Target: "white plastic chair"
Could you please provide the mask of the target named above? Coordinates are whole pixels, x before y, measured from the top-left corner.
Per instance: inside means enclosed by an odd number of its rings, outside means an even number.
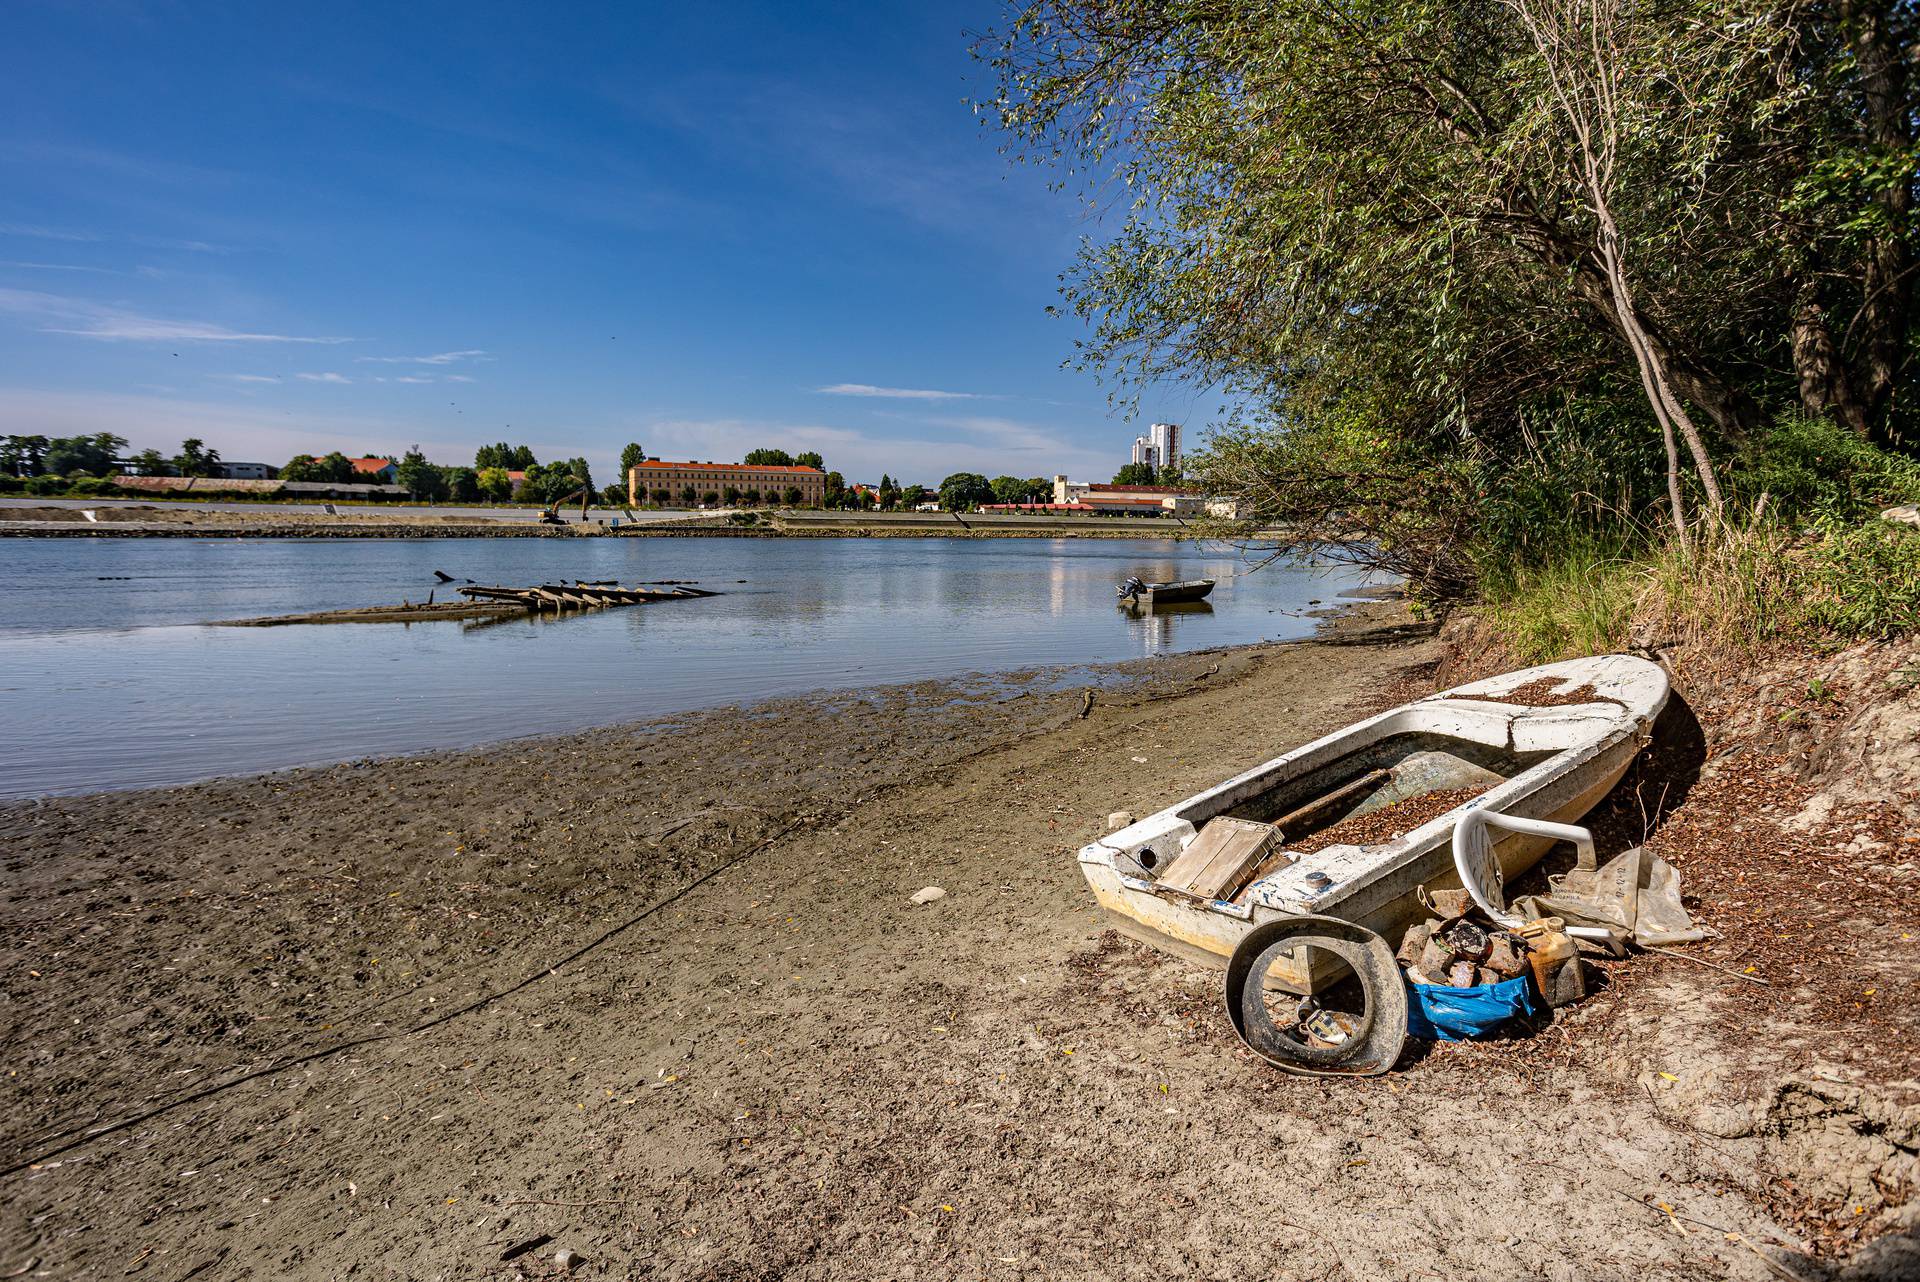
[[[1493,827],[1527,835],[1544,836],[1571,842],[1577,847],[1580,868],[1592,869],[1597,865],[1593,834],[1585,827],[1502,814],[1475,808],[1462,815],[1454,829],[1452,843],[1455,865],[1464,887],[1468,890],[1477,905],[1499,925],[1511,929],[1524,925],[1524,920],[1506,911],[1503,874],[1486,828]]]

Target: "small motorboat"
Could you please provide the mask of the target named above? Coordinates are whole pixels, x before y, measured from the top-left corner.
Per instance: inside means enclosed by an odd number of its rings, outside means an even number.
[[[1117,590],[1121,602],[1151,606],[1198,602],[1208,597],[1215,586],[1215,580],[1203,579],[1175,582],[1147,583],[1135,576],[1121,583]]]
[[[1530,868],[1553,843],[1553,837],[1492,822],[1503,817],[1568,825],[1585,814],[1621,779],[1669,697],[1668,677],[1657,664],[1629,655],[1608,655],[1544,665],[1456,687],[1376,715],[1266,762],[1081,848],[1078,859],[1096,898],[1119,929],[1176,954],[1222,967],[1246,937],[1270,923],[1293,917],[1335,918],[1394,940],[1422,912],[1417,889],[1458,886],[1451,836],[1462,815],[1481,808],[1502,835],[1492,840],[1490,874],[1509,879]],[[1320,949],[1281,954],[1266,971],[1264,986],[1311,995],[1350,969]]]

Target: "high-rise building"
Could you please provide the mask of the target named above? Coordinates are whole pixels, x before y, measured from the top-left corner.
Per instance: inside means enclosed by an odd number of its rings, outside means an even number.
[[[1157,468],[1159,460],[1156,448],[1147,436],[1136,437],[1133,444],[1130,461],[1134,464],[1144,464]]]
[[[1155,456],[1155,466],[1177,466],[1179,462],[1181,426],[1174,423],[1155,423],[1150,426],[1149,434],[1145,439]]]

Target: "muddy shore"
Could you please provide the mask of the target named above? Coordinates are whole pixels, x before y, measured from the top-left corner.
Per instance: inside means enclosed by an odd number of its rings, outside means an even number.
[[[1071,854],[1118,808],[1143,813],[1358,716],[1428,689],[1440,652],[1381,603],[1337,619],[1335,641],[1182,656],[1087,675],[892,687],[862,697],[786,700],[563,738],[1,808],[8,1040],[0,1275],[66,1278],[560,1277],[557,1250],[583,1256],[572,1276],[674,1278],[1331,1277],[1768,1278],[1804,1244],[1759,1189],[1775,1153],[1761,1128],[1704,1134],[1679,1122],[1624,1068],[1595,1067],[1582,1047],[1653,1061],[1663,1050],[1622,1041],[1623,983],[1527,1043],[1438,1048],[1384,1079],[1334,1084],[1283,1078],[1241,1053],[1217,1007],[1216,975],[1123,941],[1098,920]],[[909,896],[932,884],[947,896],[917,907]]]

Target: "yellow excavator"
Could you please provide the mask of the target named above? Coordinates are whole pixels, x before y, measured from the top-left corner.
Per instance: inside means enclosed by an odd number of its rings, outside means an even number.
[[[551,501],[545,508],[538,519],[541,524],[554,525],[562,525],[566,523],[559,517],[559,509],[572,503],[576,498],[580,500],[580,523],[585,524],[588,518],[588,510],[593,498],[592,489],[583,482],[577,489],[561,498]]]

